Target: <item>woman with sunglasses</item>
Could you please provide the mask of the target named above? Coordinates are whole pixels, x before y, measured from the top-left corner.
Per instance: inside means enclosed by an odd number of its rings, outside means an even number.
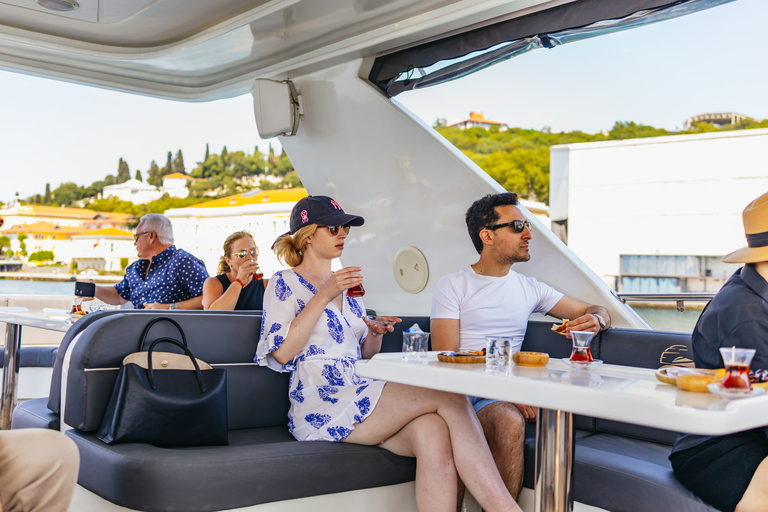
[[[263,310],[263,296],[268,280],[264,280],[257,261],[258,255],[258,250],[250,233],[246,231],[238,231],[226,238],[224,245],[224,254],[220,259],[217,276],[209,278],[205,281],[203,288],[203,307],[207,310]]]
[[[357,377],[354,362],[380,352],[383,333],[394,331],[391,325],[383,327],[367,320],[362,298],[348,296],[347,291],[363,282],[359,267],[348,267],[332,272],[332,260],[341,256],[350,227],[363,225],[363,217],[346,214],[337,202],[327,196],[309,196],[299,201],[292,211],[289,232],[278,238],[273,246],[278,258],[293,268],[277,272],[270,281],[265,294],[261,334],[254,361],[279,372],[291,372],[289,396],[291,404],[288,427],[298,441],[324,441],[376,445],[401,456],[416,457],[416,502],[419,510],[456,511],[458,475],[485,511],[520,511],[501,479],[472,406],[466,396]]]

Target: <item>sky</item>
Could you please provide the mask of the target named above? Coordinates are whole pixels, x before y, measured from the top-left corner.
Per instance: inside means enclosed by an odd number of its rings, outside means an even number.
[[[429,124],[442,117],[451,123],[466,119],[470,112],[481,112],[489,119],[518,127],[594,133],[610,129],[616,121],[630,121],[673,130],[681,129],[688,116],[709,112],[735,112],[759,119],[768,119],[768,99],[765,92],[768,81],[768,40],[762,35],[768,14],[768,0],[740,0],[696,14],[659,24],[545,50],[535,50],[465,78],[427,89],[402,93],[395,100]],[[212,152],[243,150],[251,154],[256,146],[266,154],[270,143],[279,151],[279,142],[259,139],[250,95],[204,103],[186,103],[150,98],[8,72],[0,71],[0,169],[4,186],[0,187],[0,201],[9,202],[17,191],[22,198],[43,193],[48,182],[54,190],[60,183],[71,181],[85,186],[116,172],[120,157],[129,163],[132,178],[139,169],[145,178],[152,159],[163,166],[168,152],[182,150],[188,171],[203,159],[207,142]]]

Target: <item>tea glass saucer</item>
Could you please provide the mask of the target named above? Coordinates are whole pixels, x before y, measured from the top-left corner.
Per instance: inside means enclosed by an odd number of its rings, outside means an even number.
[[[710,392],[721,397],[729,399],[738,399],[759,396],[765,393],[766,389],[762,388],[754,387],[749,391],[738,390],[730,388],[725,388],[719,383],[711,383],[706,386]]]
[[[585,371],[589,371],[598,367],[603,363],[603,360],[595,359],[591,362],[584,362],[572,361],[568,358],[562,358],[563,363],[575,370]]]

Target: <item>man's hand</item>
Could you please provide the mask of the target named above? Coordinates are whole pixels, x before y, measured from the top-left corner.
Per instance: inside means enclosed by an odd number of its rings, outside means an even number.
[[[591,314],[585,314],[573,320],[569,320],[566,330],[566,337],[570,339],[571,337],[570,331],[587,331],[596,333],[600,332],[601,328],[599,323],[595,316]]]
[[[538,408],[527,405],[521,404],[514,404],[522,413],[527,422],[531,422],[535,421],[538,412]]]
[[[170,309],[171,304],[153,303],[145,303],[144,306],[145,309],[166,310]]]

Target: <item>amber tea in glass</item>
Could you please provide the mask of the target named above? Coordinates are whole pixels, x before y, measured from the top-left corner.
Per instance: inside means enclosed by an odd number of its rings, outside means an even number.
[[[365,295],[365,291],[362,285],[363,284],[361,284],[347,290],[347,295],[350,297],[362,297]]]
[[[587,331],[571,331],[573,346],[570,361],[576,362],[587,363],[593,362],[593,358],[591,352],[591,341],[594,335],[594,333]]]
[[[719,349],[724,362],[726,372],[721,382],[721,387],[736,390],[751,391],[751,386],[749,375],[749,370],[752,359],[755,353],[755,349],[749,349],[733,347],[723,347]]]

